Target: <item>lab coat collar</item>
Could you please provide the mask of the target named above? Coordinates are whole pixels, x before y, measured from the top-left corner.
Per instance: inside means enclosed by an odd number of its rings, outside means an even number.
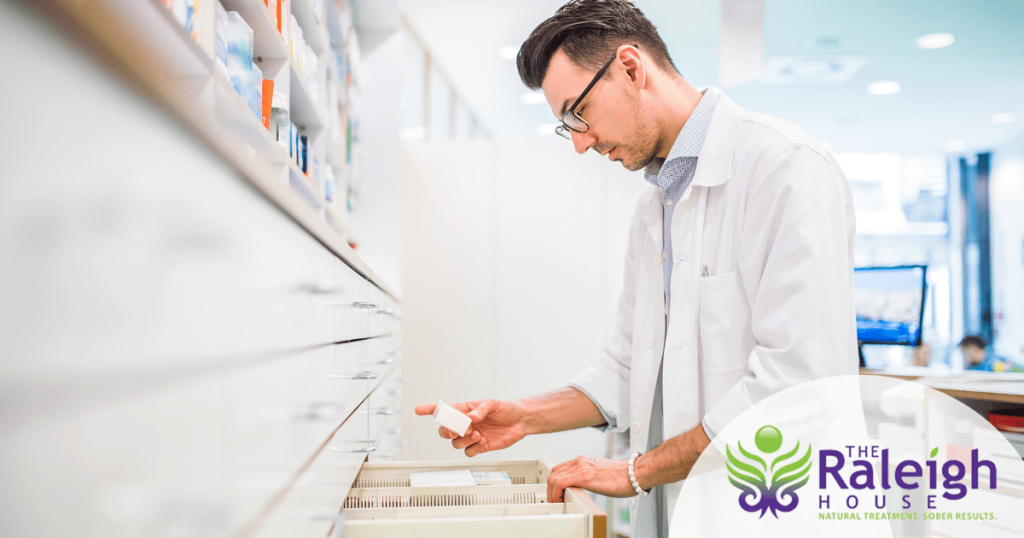
[[[694,186],[711,187],[723,184],[730,178],[738,128],[743,110],[717,89],[710,88],[706,90],[718,93],[719,97],[707,131],[697,164],[694,177],[682,199],[686,199]],[[661,188],[653,187],[648,192],[650,199],[646,205],[644,220],[648,230],[660,251],[664,250],[663,241],[663,208],[660,202]]]
[[[701,152],[698,158],[697,166],[691,186],[699,186],[708,187],[721,185],[731,177],[733,160],[738,128],[743,110],[718,90],[710,87],[707,91],[713,91],[719,94],[719,98],[710,122]]]

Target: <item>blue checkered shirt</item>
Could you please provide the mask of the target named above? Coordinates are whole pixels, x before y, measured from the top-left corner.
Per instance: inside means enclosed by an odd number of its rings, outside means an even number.
[[[671,235],[671,223],[675,208],[693,179],[698,159],[713,112],[717,103],[718,93],[706,91],[684,126],[673,145],[666,159],[653,161],[645,170],[645,180],[662,189],[663,217],[663,247],[662,258],[665,298],[666,323],[671,304],[671,278],[673,267],[673,257]]]

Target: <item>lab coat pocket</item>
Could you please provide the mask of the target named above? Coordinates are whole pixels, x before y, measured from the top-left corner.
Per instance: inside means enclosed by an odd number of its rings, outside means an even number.
[[[703,373],[713,373],[745,369],[754,343],[751,327],[751,311],[744,291],[739,272],[728,273],[699,279],[699,326],[703,358]]]

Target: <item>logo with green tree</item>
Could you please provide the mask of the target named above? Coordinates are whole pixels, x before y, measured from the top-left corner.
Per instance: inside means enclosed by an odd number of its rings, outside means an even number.
[[[799,440],[793,449],[772,459],[770,465],[766,461],[770,455],[779,451],[783,444],[783,435],[776,426],[766,425],[759,429],[754,436],[754,443],[761,456],[745,450],[740,441],[736,443],[739,455],[735,455],[732,448],[727,443],[726,462],[730,482],[741,491],[738,504],[747,512],[760,512],[759,518],[770,510],[773,516],[778,518],[778,512],[790,512],[798,506],[799,499],[795,491],[806,484],[809,479],[811,446],[809,446],[801,457]]]

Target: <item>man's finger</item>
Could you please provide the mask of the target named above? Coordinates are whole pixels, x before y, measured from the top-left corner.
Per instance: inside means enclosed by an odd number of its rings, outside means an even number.
[[[550,474],[548,480],[548,503],[559,503],[563,502],[564,488],[567,487],[563,484],[564,478],[560,475]]]
[[[478,442],[481,437],[479,432],[473,432],[471,433],[467,432],[466,436],[459,437],[453,440],[452,443],[453,447],[457,449],[462,449],[472,445]]]
[[[416,406],[414,410],[416,414],[421,416],[426,415],[430,415],[433,413],[436,403],[430,403],[426,404],[421,404]]]
[[[476,455],[489,451],[489,447],[487,445],[486,440],[482,438],[482,437],[477,434],[478,441],[472,445],[468,447],[465,451],[466,457],[473,457]]]
[[[447,439],[454,439],[458,437],[457,433],[450,430],[442,426],[439,429],[439,434],[442,438]]]

